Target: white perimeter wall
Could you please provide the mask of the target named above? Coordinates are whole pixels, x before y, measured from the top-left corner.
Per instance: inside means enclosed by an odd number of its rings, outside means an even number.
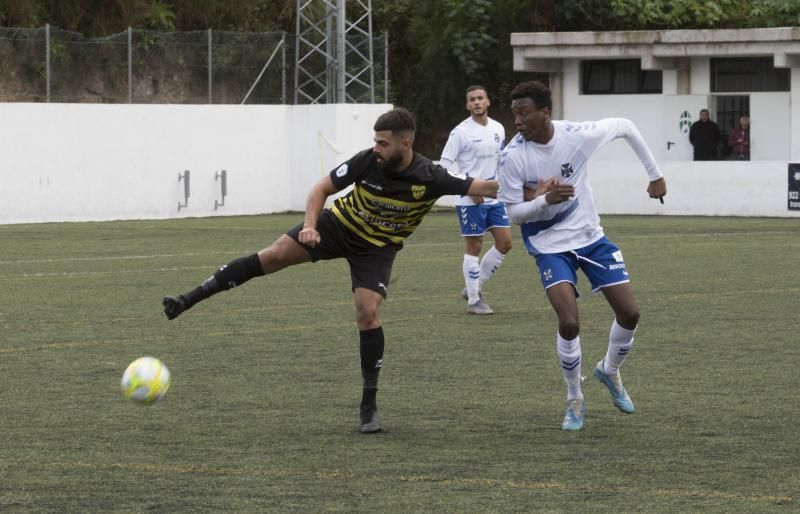
[[[392,108],[388,105],[239,106],[27,104],[0,104],[0,223],[149,219],[303,211],[309,187],[347,157],[372,145],[372,126],[378,115]],[[654,151],[668,182],[669,196],[663,206],[646,198],[647,178],[627,145],[617,140],[598,153],[590,164],[591,179],[601,213],[770,216],[800,216],[799,211],[787,211],[787,161],[719,162],[678,162],[661,160],[658,150],[663,131],[658,109],[652,106],[653,97],[631,96],[619,107],[592,96],[566,101],[568,118],[580,111],[578,120],[614,116],[627,116],[636,122]],[[221,168],[228,171],[228,192],[224,206],[214,211],[214,202],[221,200],[220,185],[213,177]],[[183,201],[183,186],[177,175],[188,168],[191,172],[191,194],[188,207],[177,210],[178,203]],[[452,198],[443,198],[441,205],[452,204]]]
[[[385,104],[365,105],[253,106],[30,104],[0,104],[0,223],[165,218],[264,213],[304,209],[306,196],[310,186],[347,157],[372,145],[372,127],[376,117],[393,107]],[[178,210],[178,203],[184,201],[184,187],[177,175],[187,169],[191,171],[189,207]],[[214,210],[215,201],[222,200],[220,182],[215,180],[216,171],[227,169],[227,195],[224,206]]]

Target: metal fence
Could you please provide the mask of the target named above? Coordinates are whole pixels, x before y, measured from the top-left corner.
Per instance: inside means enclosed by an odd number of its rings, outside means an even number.
[[[225,31],[159,32],[134,29],[102,38],[89,38],[77,33],[46,26],[34,29],[16,28],[0,28],[0,60],[3,64],[0,76],[0,101],[23,102],[222,104],[279,104],[293,102],[293,69],[295,36],[284,32],[246,33]],[[388,101],[387,35],[375,39],[375,101]],[[370,103],[370,92],[360,93],[354,101]]]

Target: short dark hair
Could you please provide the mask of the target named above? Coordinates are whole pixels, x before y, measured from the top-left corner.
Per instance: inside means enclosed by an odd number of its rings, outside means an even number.
[[[395,107],[395,108],[379,116],[375,123],[373,128],[375,132],[384,131],[392,131],[393,133],[404,132],[414,134],[416,127],[414,116],[407,110],[401,107]]]
[[[700,113],[707,112],[705,113],[709,113],[709,110],[705,108],[704,108],[700,110]]]
[[[512,100],[527,98],[531,99],[539,109],[546,107],[552,110],[552,99],[550,89],[539,81],[531,81],[518,84],[512,89],[511,96]]]
[[[467,95],[471,92],[477,90],[482,90],[488,94],[488,92],[486,88],[482,85],[478,84],[473,84],[475,85],[471,85],[466,89],[465,94],[468,94]]]

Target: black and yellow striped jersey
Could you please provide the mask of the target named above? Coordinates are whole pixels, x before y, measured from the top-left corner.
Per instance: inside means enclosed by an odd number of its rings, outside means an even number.
[[[472,177],[463,177],[452,175],[442,167],[434,164],[428,158],[416,153],[409,167],[401,172],[387,173],[378,166],[376,155],[369,149],[360,152],[330,173],[331,180],[338,191],[354,184],[353,190],[346,195],[336,199],[331,210],[342,224],[362,239],[374,246],[401,245],[403,240],[414,232],[439,197],[446,195],[465,195],[473,181]]]

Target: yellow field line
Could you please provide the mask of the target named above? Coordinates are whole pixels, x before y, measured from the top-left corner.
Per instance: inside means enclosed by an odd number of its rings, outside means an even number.
[[[395,482],[426,483],[459,486],[474,486],[491,488],[502,487],[510,489],[541,490],[554,490],[579,493],[597,493],[630,495],[634,494],[656,497],[721,499],[742,502],[794,502],[793,496],[777,495],[754,495],[712,490],[691,490],[671,488],[644,489],[626,486],[593,486],[555,482],[546,482],[519,480],[506,480],[486,478],[456,478],[433,475],[417,475],[357,474],[348,471],[334,470],[315,471],[282,469],[271,470],[250,468],[218,467],[203,465],[174,465],[139,463],[127,463],[99,464],[81,461],[43,462],[44,467],[70,470],[85,469],[104,471],[122,470],[161,474],[199,474],[275,478],[306,478],[324,480],[362,480],[384,482]],[[19,465],[24,463],[16,462],[13,465]]]

